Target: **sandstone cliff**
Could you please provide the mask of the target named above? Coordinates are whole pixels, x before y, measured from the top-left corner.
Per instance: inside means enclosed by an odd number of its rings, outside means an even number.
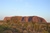
[[[47,21],[43,18],[36,16],[24,16],[26,17],[18,16],[14,16],[12,17],[6,17],[5,16],[4,21],[11,21],[18,22],[16,21],[25,22],[45,22]]]

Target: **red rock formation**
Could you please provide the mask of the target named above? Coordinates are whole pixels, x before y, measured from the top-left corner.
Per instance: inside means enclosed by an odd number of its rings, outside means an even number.
[[[35,22],[46,22],[45,19],[41,18],[42,17],[33,16],[33,17],[32,21]]]
[[[11,20],[11,17],[5,17],[4,20],[5,21]]]
[[[22,22],[21,21],[22,17],[20,16],[15,16],[11,18],[11,21],[17,22],[18,21]]]
[[[28,18],[30,17],[22,17],[21,21],[24,22],[28,22]]]
[[[25,22],[46,22],[46,20],[40,17],[36,16],[27,16],[29,17],[25,16],[27,17],[17,16],[13,16],[15,17],[6,17],[5,16],[4,21],[10,20],[11,21],[18,22],[16,21]]]

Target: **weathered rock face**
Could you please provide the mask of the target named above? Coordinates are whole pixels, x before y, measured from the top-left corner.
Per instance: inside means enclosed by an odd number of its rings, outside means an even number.
[[[21,21],[22,17],[20,16],[15,16],[11,18],[11,21],[17,22],[18,21],[22,22]]]
[[[46,20],[40,17],[34,16],[33,18],[32,16],[32,21],[35,22],[46,22]]]
[[[30,16],[26,17],[25,15],[25,17],[19,16],[16,16],[12,17],[6,17],[5,16],[4,21],[10,20],[11,21],[18,22],[16,21],[25,22],[46,22],[46,20],[40,17],[36,16]]]
[[[11,20],[12,17],[5,17],[4,20],[5,21]]]

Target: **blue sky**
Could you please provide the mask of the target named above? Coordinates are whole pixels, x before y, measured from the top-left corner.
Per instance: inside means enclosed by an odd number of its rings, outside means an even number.
[[[6,16],[38,16],[42,17],[48,21],[49,23],[50,19],[50,0],[0,0],[0,19],[2,19]]]

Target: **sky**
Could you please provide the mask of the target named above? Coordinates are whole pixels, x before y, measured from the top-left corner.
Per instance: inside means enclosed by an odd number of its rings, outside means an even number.
[[[0,20],[4,19],[4,17],[9,16],[36,16],[43,17],[46,21],[50,22],[50,0],[0,0]]]

